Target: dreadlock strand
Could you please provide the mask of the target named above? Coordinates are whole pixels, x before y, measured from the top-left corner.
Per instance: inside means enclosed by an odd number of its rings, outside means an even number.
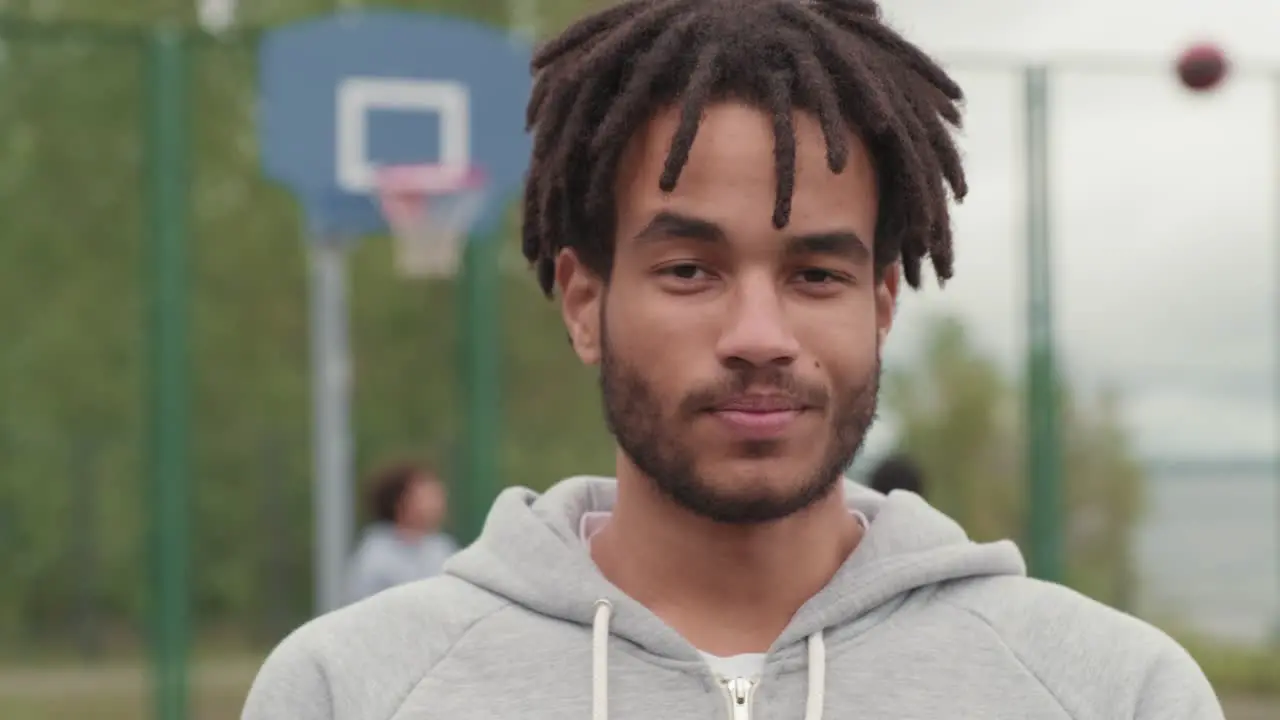
[[[522,253],[531,263],[539,256],[542,250],[541,241],[541,212],[537,201],[538,195],[537,184],[527,181],[523,189],[522,209],[524,222],[522,224],[521,243]]]
[[[672,57],[677,49],[688,40],[697,18],[692,16],[682,19],[664,31],[649,49],[633,62],[634,68],[619,94],[617,102],[607,113],[591,138],[590,145],[592,152],[600,152],[606,144],[638,116],[643,115],[643,109],[652,102],[654,87],[661,76],[672,71]]]
[[[554,293],[555,277],[555,261],[550,257],[546,257],[539,260],[535,267],[536,267],[537,280],[541,289],[548,298],[552,297]]]
[[[796,170],[796,138],[792,119],[791,82],[790,73],[779,71],[768,74],[766,80],[774,137],[774,160],[777,178],[775,205],[772,218],[773,225],[777,228],[784,228],[789,222]]]
[[[967,193],[967,184],[963,175],[962,162],[959,151],[952,139],[944,122],[955,126],[944,113],[940,112],[937,105],[928,101],[936,91],[932,86],[920,89],[920,93],[912,103],[922,120],[928,134],[929,142],[937,161],[942,179],[951,187],[952,195],[961,201]],[[955,106],[948,103],[945,107],[955,110]]]
[[[616,4],[598,13],[589,16],[571,25],[556,38],[542,45],[534,54],[531,65],[534,70],[540,70],[560,60],[566,55],[581,49],[584,44],[588,44],[597,39],[601,31],[614,27],[640,13],[645,9],[646,3],[633,1]]]
[[[963,121],[961,109],[958,103],[950,101],[939,89],[932,85],[927,85],[921,90],[930,97],[932,109],[951,126],[958,129],[962,127]]]
[[[854,44],[844,43],[840,28],[821,16],[806,12],[802,7],[783,3],[778,12],[803,33],[810,37],[815,60],[828,68],[828,73],[839,78],[842,82],[838,83],[842,92],[851,94],[853,102],[843,104],[842,113],[857,113],[862,130],[873,133],[882,132],[892,124],[891,104],[883,84],[872,71],[869,55],[865,49]]]
[[[532,125],[533,139],[532,161],[537,162],[545,160],[558,144],[558,136],[557,131],[572,108],[563,98],[556,96],[567,91],[562,88],[558,88],[548,93],[547,108],[543,112],[547,115],[539,119],[536,124]]]
[[[826,143],[828,167],[834,173],[841,173],[847,164],[849,150],[845,135],[844,121],[840,113],[840,100],[833,84],[814,55],[812,42],[806,35],[785,28],[780,33],[791,40],[792,48],[789,52],[792,64],[796,71],[799,89],[803,92],[818,118]]]
[[[703,48],[697,59],[694,69],[684,90],[679,122],[659,181],[659,187],[665,192],[672,192],[688,158],[706,104],[720,75],[718,61],[723,47],[718,43],[712,43]]]
[[[818,0],[818,6],[822,5],[833,6],[849,12],[860,14],[872,19],[879,20],[881,16],[881,10],[877,2],[870,0]]]
[[[666,0],[658,3],[637,2],[645,10],[627,19],[626,23],[605,29],[597,42],[575,58],[572,68],[568,68],[568,76],[562,81],[571,86],[579,85],[592,74],[600,71],[602,67],[625,66],[635,54],[645,46],[655,41],[675,15],[693,0]]]
[[[525,127],[526,131],[532,130],[539,121],[552,93],[553,84],[544,74],[539,74],[535,79],[531,92],[530,99],[526,108],[526,114]]]
[[[623,150],[622,146],[611,146],[595,157],[593,166],[588,182],[588,187],[583,202],[587,214],[593,217],[602,217],[608,215],[613,198],[613,179],[616,174]]]
[[[968,187],[963,168],[963,162],[960,151],[952,135],[951,128],[959,129],[962,125],[960,106],[942,95],[940,89],[916,79],[923,100],[917,110],[930,121],[931,143],[941,165],[941,173],[946,182],[951,188],[953,197],[958,201],[962,201],[967,195]]]
[[[934,273],[940,285],[944,285],[954,274],[953,229],[948,225],[940,231],[936,241],[930,245],[929,258],[934,269]],[[917,285],[919,282],[919,277],[917,277]]]
[[[904,257],[900,265],[903,269],[903,275],[905,280],[910,287],[918,288],[922,282],[921,263],[918,257],[913,255]]]
[[[929,196],[942,192],[942,180],[936,171],[938,164],[929,132],[926,127],[928,112],[922,114],[908,91],[912,84],[908,82],[891,82],[886,84],[885,89],[897,111],[895,115],[899,120],[900,129],[898,133],[899,150],[906,161],[908,180],[907,192],[919,196]],[[931,229],[934,225],[939,208],[930,204],[922,204],[919,219],[922,228]],[[892,78],[901,74],[886,70],[886,75]]]
[[[545,122],[539,122],[536,129],[532,156],[534,162],[549,163],[557,157],[562,141],[558,133],[559,128],[563,126],[564,118],[574,106],[565,102],[553,102],[548,109],[550,115]],[[557,193],[561,191],[563,184],[563,177],[556,176],[534,184],[539,217],[555,225],[554,208]],[[547,236],[544,235],[542,245],[545,246]]]
[[[596,97],[599,90],[610,73],[602,72],[589,77],[580,90],[582,97],[572,105],[569,113],[557,127],[559,138],[553,162],[567,166],[573,166],[575,157],[584,151],[583,143],[591,138],[587,128],[590,121],[589,115],[594,105],[590,100]]]
[[[942,92],[952,101],[963,100],[963,92],[956,82],[932,59],[893,30],[875,18],[840,7],[820,7],[819,11],[822,15],[851,33],[863,36],[888,51]]]

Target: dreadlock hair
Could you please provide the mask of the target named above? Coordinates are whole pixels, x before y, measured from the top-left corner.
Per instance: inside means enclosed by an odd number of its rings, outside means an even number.
[[[525,189],[522,246],[546,295],[554,294],[554,261],[561,248],[573,248],[587,267],[606,279],[612,266],[615,177],[621,156],[633,134],[659,110],[679,104],[680,117],[659,184],[664,193],[675,188],[708,103],[729,98],[754,104],[772,115],[777,186],[772,222],[780,229],[788,223],[795,180],[796,141],[791,117],[795,108],[815,114],[825,138],[827,164],[833,173],[843,172],[849,155],[844,129],[852,129],[868,147],[880,186],[879,220],[874,245],[877,275],[898,260],[911,287],[920,286],[922,260],[928,255],[940,284],[953,273],[952,234],[946,184],[958,202],[968,192],[962,163],[949,126],[959,128],[962,90],[934,61],[883,23],[878,4],[872,0],[627,0],[577,22],[537,51],[531,64],[535,79],[526,119],[535,140]]]

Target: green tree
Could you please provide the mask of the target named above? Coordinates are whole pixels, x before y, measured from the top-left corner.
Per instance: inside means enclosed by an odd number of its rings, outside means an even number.
[[[101,28],[142,28],[160,21],[194,22],[194,1],[0,0],[0,14],[47,23],[77,21],[99,29],[67,36],[0,22],[0,234],[0,505],[0,639],[66,632],[87,599],[107,623],[136,628],[145,610],[146,542],[143,453],[145,372],[142,283],[144,54],[140,41]],[[191,76],[192,160],[193,583],[197,617],[207,625],[246,627],[269,612],[282,612],[285,627],[310,611],[310,418],[306,268],[299,212],[293,198],[261,178],[255,129],[256,55],[249,40],[194,45]],[[454,282],[406,283],[393,276],[389,244],[373,237],[356,251],[351,268],[356,375],[355,426],[360,468],[402,451],[434,455],[446,465],[459,437]],[[527,277],[511,276],[503,286],[505,414],[501,464],[509,482],[544,487],[565,474],[608,469],[612,446],[603,430],[593,375],[579,367],[566,345],[558,316]],[[335,0],[263,0],[241,3],[241,21],[248,26],[273,25],[334,9]],[[508,16],[505,0],[407,0],[377,4],[458,14],[499,25]],[[542,2],[546,32],[554,31],[599,0]],[[92,553],[77,553],[73,527],[92,527]],[[97,447],[87,463],[77,463],[72,447]],[[87,509],[75,501],[91,484],[95,503]],[[514,215],[502,242],[515,249]]]
[[[976,540],[1025,537],[1024,394],[1020,387],[1002,375],[997,364],[974,345],[962,323],[953,317],[933,319],[923,350],[914,362],[885,373],[884,408],[898,423],[900,448],[915,458],[929,478],[930,501],[961,523]],[[1128,606],[1133,583],[1132,533],[1139,517],[1144,477],[1120,418],[1120,396],[1110,389],[1082,402],[1065,382],[1059,387],[1064,415],[1064,477],[1067,508],[1068,583],[1095,598],[1122,607]]]

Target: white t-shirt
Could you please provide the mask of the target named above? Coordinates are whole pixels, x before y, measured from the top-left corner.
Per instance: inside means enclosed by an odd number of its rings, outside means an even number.
[[[750,653],[724,657],[700,651],[702,656],[716,676],[724,679],[745,678],[757,678],[762,674],[767,653]],[[610,513],[598,511],[585,513],[582,517],[580,523],[579,537],[589,550],[591,538],[609,522]],[[869,522],[863,513],[853,510],[853,514],[865,530]]]
[[[700,653],[714,674],[719,678],[724,679],[747,678],[758,678],[763,672],[766,657],[766,653],[757,653],[743,654],[725,657],[717,656],[700,651]]]

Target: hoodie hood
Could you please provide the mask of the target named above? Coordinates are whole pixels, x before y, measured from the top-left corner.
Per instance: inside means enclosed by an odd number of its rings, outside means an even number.
[[[616,484],[607,478],[573,478],[540,496],[526,489],[507,490],[496,502],[480,539],[446,565],[447,577],[408,584],[307,623],[270,655],[245,706],[244,720],[526,717],[548,720],[703,720],[707,718],[813,720],[860,715],[872,718],[1105,718],[1223,720],[1212,689],[1188,654],[1160,631],[1062,587],[1029,579],[1012,543],[976,544],[959,527],[913,494],[896,492],[886,497],[849,483],[843,489],[849,507],[867,517],[864,538],[827,585],[797,611],[765,657],[719,658],[702,654],[650,612],[612,586],[595,567],[579,534],[584,513],[613,510]]]
[[[579,536],[581,518],[586,512],[611,511],[616,499],[616,480],[599,477],[577,477],[562,481],[542,496],[527,488],[509,488],[498,496],[477,541],[450,561],[445,571],[534,612],[582,625],[598,623],[597,609],[602,602],[609,606],[608,632],[663,658],[701,662],[697,650],[653,614],[613,586],[596,568]],[[1016,546],[1008,541],[985,544],[971,542],[960,526],[912,493],[896,492],[887,497],[846,479],[844,489],[847,506],[864,514],[870,523],[861,542],[824,589],[804,604],[771,648],[771,654],[787,650],[825,629],[854,622],[881,606],[916,589],[956,579],[998,575],[1025,575],[1025,564]]]

